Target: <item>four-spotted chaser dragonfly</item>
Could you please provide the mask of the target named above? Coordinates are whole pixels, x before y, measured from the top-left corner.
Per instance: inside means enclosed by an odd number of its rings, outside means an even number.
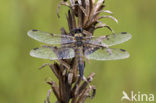
[[[113,33],[113,34],[97,37],[93,36],[87,36],[83,34],[82,29],[74,29],[74,32],[70,35],[58,35],[40,31],[38,30],[30,30],[28,33],[29,36],[34,39],[43,43],[48,44],[50,44],[47,46],[43,46],[39,48],[34,48],[36,49],[31,50],[30,55],[34,57],[53,60],[65,59],[76,58],[79,71],[81,77],[83,77],[84,65],[84,56],[86,59],[103,60],[114,60],[127,58],[129,57],[129,53],[122,49],[112,48],[108,48],[111,46],[119,44],[124,42],[130,39],[131,38],[131,34],[124,32],[123,32],[116,34]],[[58,49],[56,46],[53,46],[58,44],[62,44],[61,45]]]

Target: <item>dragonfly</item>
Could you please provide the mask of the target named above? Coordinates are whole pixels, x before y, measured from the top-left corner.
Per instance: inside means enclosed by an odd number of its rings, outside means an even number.
[[[40,58],[52,60],[56,60],[67,59],[76,58],[80,77],[83,77],[84,71],[84,63],[85,59],[90,60],[103,60],[101,61],[108,60],[113,60],[124,59],[129,57],[129,53],[126,50],[122,49],[114,48],[110,48],[111,46],[119,44],[127,41],[131,38],[131,34],[126,32],[117,33],[113,33],[108,35],[96,37],[97,36],[88,36],[83,33],[83,29],[77,28],[73,30],[73,32],[69,34],[71,35],[59,34],[54,34],[37,30],[32,30],[28,31],[28,36],[40,42],[47,44],[47,45],[37,48],[35,48],[30,51],[30,55],[37,58]],[[57,45],[62,45],[59,47],[57,47]]]

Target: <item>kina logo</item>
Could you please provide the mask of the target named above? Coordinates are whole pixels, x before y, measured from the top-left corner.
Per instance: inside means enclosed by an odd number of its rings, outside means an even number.
[[[153,102],[154,100],[154,94],[147,94],[139,92],[135,93],[133,92],[135,91],[131,91],[130,95],[128,95],[124,90],[122,93],[123,95],[121,99],[121,101],[127,101],[125,100],[130,101],[136,101],[141,102],[139,101],[143,102],[144,101],[149,102]]]

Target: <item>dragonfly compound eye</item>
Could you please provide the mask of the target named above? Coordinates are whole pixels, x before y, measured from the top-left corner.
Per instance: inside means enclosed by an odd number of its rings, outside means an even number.
[[[83,29],[81,28],[79,28],[79,32],[82,33],[83,31]]]
[[[73,30],[74,35],[76,32],[77,34],[77,29],[76,28],[74,29]]]

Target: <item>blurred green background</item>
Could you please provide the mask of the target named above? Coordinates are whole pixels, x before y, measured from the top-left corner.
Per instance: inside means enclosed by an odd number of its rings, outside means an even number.
[[[59,20],[56,15],[56,10],[59,0],[0,0],[0,67],[0,103],[43,103],[44,99],[46,98],[47,92],[50,87],[45,82],[50,78],[55,81],[56,79],[48,67],[41,70],[37,69],[43,64],[51,61],[39,59],[29,56],[29,52],[32,48],[37,47],[42,44],[32,39],[27,36],[27,31],[31,29],[37,29],[49,32],[60,33],[60,28],[63,27],[67,28],[66,20],[65,15],[67,8],[60,9],[61,18]],[[85,71],[85,76],[92,72],[95,72],[96,74],[93,84],[96,85],[97,93],[95,99],[91,100],[88,99],[86,103],[121,103],[122,92],[123,90],[130,94],[130,91],[145,93],[149,93],[156,94],[156,27],[156,5],[155,7],[156,1],[154,0],[106,0],[106,8],[112,11],[119,21],[118,24],[108,19],[104,19],[103,21],[108,23],[116,32],[120,32],[125,31],[132,33],[133,38],[127,42],[115,47],[125,48],[131,54],[130,58],[124,60],[112,61],[92,61],[86,66]],[[100,29],[95,32],[95,35],[104,35],[110,33],[107,29]],[[54,95],[52,95],[51,98],[52,103],[54,103],[55,99]]]

